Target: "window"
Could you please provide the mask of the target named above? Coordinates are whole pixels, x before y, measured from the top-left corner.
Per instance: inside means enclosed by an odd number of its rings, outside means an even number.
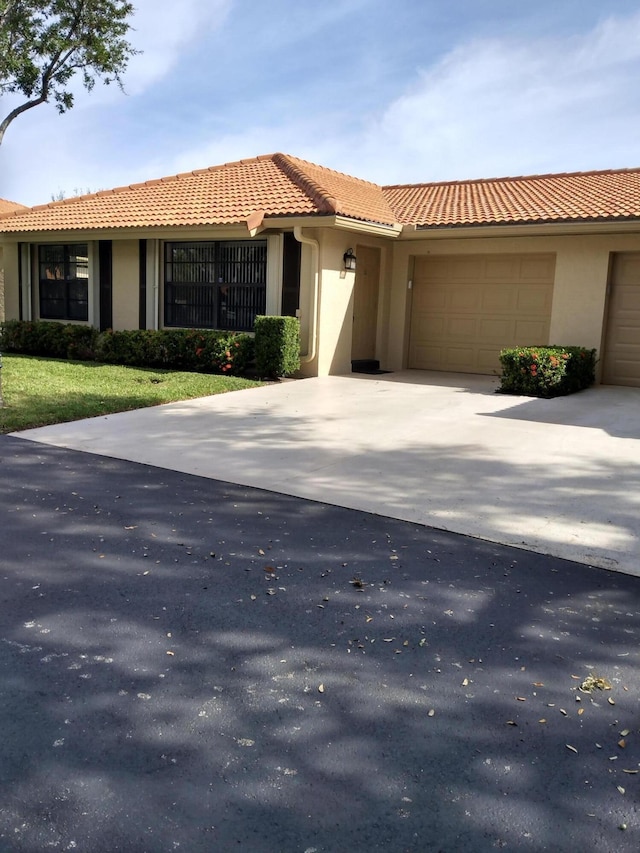
[[[168,243],[165,247],[165,280],[164,325],[170,327],[208,328],[241,331],[253,330],[256,315],[265,313],[266,293],[267,242],[259,241]]]
[[[88,296],[89,262],[87,244],[61,245],[40,245],[39,250],[39,292],[40,308],[39,315],[41,319],[88,321]]]

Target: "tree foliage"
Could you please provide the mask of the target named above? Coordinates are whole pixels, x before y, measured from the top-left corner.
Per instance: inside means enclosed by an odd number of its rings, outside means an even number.
[[[122,87],[122,78],[131,57],[136,53],[127,38],[130,28],[129,19],[135,9],[127,0],[0,0],[0,95],[19,95],[25,100],[10,111],[0,123],[0,145],[7,128],[20,114],[45,102],[53,102],[61,114],[72,108],[74,100],[71,84],[73,77],[79,75],[85,88],[90,92],[99,79],[106,84],[114,83]]]

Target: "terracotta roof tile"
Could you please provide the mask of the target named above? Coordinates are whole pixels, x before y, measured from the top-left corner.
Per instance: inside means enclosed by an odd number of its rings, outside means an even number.
[[[425,227],[447,227],[468,225],[595,221],[640,218],[640,169],[624,169],[469,181],[383,187],[383,192],[399,222]]]
[[[27,209],[13,203],[0,201],[0,232],[22,232],[241,224],[271,217],[340,215],[358,220],[386,225],[397,223],[428,228],[480,225],[602,221],[640,219],[640,169],[615,170],[384,187],[283,154],[273,154],[127,186]]]
[[[265,217],[327,215],[340,214],[358,219],[392,225],[393,214],[379,186],[282,154],[274,154],[100,192],[32,208],[22,215],[16,214],[3,221],[0,230],[6,232],[198,225],[202,226],[243,223],[257,211],[262,211]]]
[[[283,155],[276,155],[280,162],[284,161],[297,172],[299,181],[303,186],[305,181],[308,191],[313,187],[319,188],[324,203],[333,208],[332,212],[356,219],[390,225],[396,222],[395,216],[380,187],[376,184],[366,181],[292,157]]]
[[[29,209],[26,206],[7,200],[0,198],[0,217],[14,213],[21,210],[24,211]]]

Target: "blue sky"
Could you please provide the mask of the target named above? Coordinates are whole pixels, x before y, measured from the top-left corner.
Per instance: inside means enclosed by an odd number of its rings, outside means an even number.
[[[27,204],[47,203],[57,192],[95,191],[276,151],[281,151],[384,184],[640,166],[640,5],[634,0],[343,0],[137,0],[132,41],[145,52],[133,60],[125,79],[126,95],[113,87],[97,87],[91,95],[78,88],[75,109],[61,118],[50,105],[23,114],[9,129],[0,151],[0,196]],[[3,115],[11,103],[0,99]]]

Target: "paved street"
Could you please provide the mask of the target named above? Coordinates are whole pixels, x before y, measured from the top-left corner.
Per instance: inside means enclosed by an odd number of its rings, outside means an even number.
[[[246,850],[252,853],[362,851],[477,853],[485,851],[635,851],[640,848],[639,579],[404,521],[121,460],[0,436],[1,477],[0,726],[0,850],[13,853],[59,850],[150,853]],[[591,673],[611,690],[579,691]]]

